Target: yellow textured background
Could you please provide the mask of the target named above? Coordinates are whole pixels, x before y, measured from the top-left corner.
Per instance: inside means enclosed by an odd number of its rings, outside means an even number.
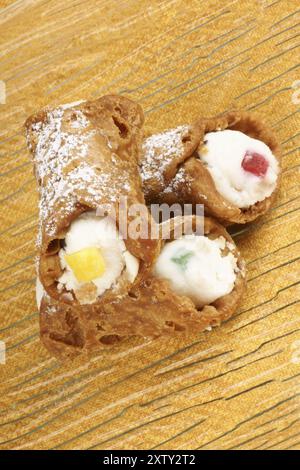
[[[0,79],[6,84],[6,104],[0,104],[0,238],[0,339],[6,343],[6,364],[0,365],[0,449],[88,448],[227,449],[300,449],[300,410],[299,211],[299,117],[300,83],[299,49],[300,43],[300,12],[298,0],[233,1],[159,0],[63,0],[0,1]],[[22,124],[27,116],[42,106],[95,97],[112,92],[123,93],[141,103],[145,110],[147,127],[157,130],[183,123],[202,115],[210,115],[234,108],[250,109],[267,120],[276,132],[283,148],[283,179],[279,197],[273,209],[260,221],[235,233],[235,238],[248,264],[248,291],[237,315],[220,329],[186,339],[162,340],[146,343],[136,342],[98,355],[88,364],[79,359],[74,364],[60,365],[40,344],[34,289],[34,244],[37,222],[37,197],[32,169],[22,133]]]

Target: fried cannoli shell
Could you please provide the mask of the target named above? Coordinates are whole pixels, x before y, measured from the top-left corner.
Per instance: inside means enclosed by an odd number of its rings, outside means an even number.
[[[33,155],[36,176],[39,184],[40,198],[39,277],[48,294],[55,299],[65,302],[78,302],[71,295],[57,289],[57,281],[62,273],[58,253],[69,226],[82,212],[96,210],[106,205],[114,206],[117,216],[117,226],[119,222],[119,204],[122,198],[127,198],[127,208],[134,204],[144,204],[144,198],[141,187],[141,182],[137,164],[139,160],[144,117],[141,106],[121,96],[106,96],[96,100],[73,105],[67,105],[52,109],[46,109],[31,117],[25,123],[29,148]],[[145,266],[150,265],[157,252],[157,241],[145,238],[132,239],[128,237],[125,241],[127,249]],[[99,301],[106,301],[117,295],[127,292],[130,283],[122,282],[118,289],[106,291]],[[133,218],[128,215],[127,224]],[[148,224],[150,219],[146,213]]]
[[[187,126],[189,125],[183,125],[176,128],[157,135],[149,136],[154,139],[153,146],[148,147],[149,140],[145,139],[143,145],[142,159],[140,164],[143,183],[143,189],[147,203],[158,202],[160,201],[160,195],[163,195],[164,191],[171,183],[180,167],[196,150],[203,136],[203,130],[201,125]],[[151,147],[154,149],[156,150],[152,151]],[[161,202],[165,202],[162,198]]]
[[[237,259],[238,270],[234,287],[230,293],[201,308],[197,309],[192,301],[187,297],[176,294],[171,288],[167,280],[163,280],[151,275],[142,279],[139,284],[135,284],[130,290],[128,296],[101,305],[93,305],[88,308],[81,306],[72,307],[57,303],[48,297],[44,297],[40,311],[41,339],[50,352],[60,358],[71,357],[82,352],[86,353],[101,348],[110,346],[126,338],[134,336],[146,338],[182,334],[192,334],[220,324],[229,318],[236,310],[245,289],[245,270],[244,263],[238,251],[235,247],[232,252]],[[231,244],[235,244],[225,229],[211,218],[204,218],[204,235],[214,238],[222,236]],[[171,226],[171,240],[176,226],[184,223],[184,218],[177,217],[168,222]],[[194,228],[197,218],[193,217]]]
[[[241,131],[249,136],[262,141],[267,144],[280,164],[281,154],[280,147],[274,134],[263,122],[246,112],[232,111],[223,116],[207,119],[202,119],[189,127],[187,133],[191,136],[197,136],[198,140],[197,144],[190,147],[190,151],[184,150],[177,147],[177,155],[176,165],[164,157],[167,148],[162,145],[159,149],[159,140],[155,151],[156,159],[151,159],[149,150],[144,142],[141,170],[145,195],[147,203],[166,203],[170,204],[177,203],[204,204],[206,214],[213,216],[226,225],[233,223],[243,224],[253,220],[267,212],[273,203],[279,186],[280,175],[278,175],[276,188],[270,196],[246,209],[242,209],[226,200],[217,190],[213,179],[208,170],[198,156],[197,149],[203,145],[205,134],[212,131],[228,129]],[[158,186],[157,181],[163,181],[166,185],[164,190],[157,190]]]

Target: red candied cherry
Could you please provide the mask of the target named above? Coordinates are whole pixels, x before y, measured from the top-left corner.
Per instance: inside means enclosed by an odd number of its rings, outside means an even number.
[[[255,152],[253,152],[247,151],[243,159],[242,164],[242,168],[246,171],[251,173],[257,176],[265,176],[266,173],[268,169],[269,164],[265,157]]]

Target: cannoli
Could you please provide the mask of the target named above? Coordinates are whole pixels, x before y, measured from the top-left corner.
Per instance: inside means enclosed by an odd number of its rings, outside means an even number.
[[[152,265],[151,271],[148,275],[132,285],[126,297],[116,298],[111,302],[86,306],[74,306],[62,304],[52,299],[46,294],[40,294],[41,303],[40,314],[41,339],[50,352],[58,357],[63,358],[113,345],[126,338],[136,336],[147,338],[185,333],[191,334],[209,329],[228,319],[236,310],[245,288],[245,268],[244,263],[232,239],[225,228],[210,218],[193,217],[187,226],[192,228],[192,232],[185,229],[187,217],[176,217],[160,225],[160,253]],[[197,233],[196,226],[203,227],[202,236]]]
[[[127,293],[131,285],[152,262],[157,252],[157,242],[142,234],[132,237],[125,233],[129,223],[134,220],[134,215],[129,213],[127,209],[137,204],[143,209],[139,218],[149,223],[150,219],[144,201],[138,167],[144,115],[140,106],[121,96],[106,96],[95,101],[63,106],[53,109],[46,109],[26,120],[27,139],[29,148],[33,155],[36,176],[40,194],[40,234],[38,240],[39,259],[38,272],[41,283],[50,297],[58,301],[72,305],[105,302]],[[122,200],[126,205],[121,211]]]
[[[146,201],[148,203],[183,203],[204,204],[206,214],[214,216],[225,224],[250,222],[265,213],[273,202],[279,185],[280,173],[280,148],[275,136],[262,122],[245,112],[231,112],[222,117],[201,120],[190,126],[182,126],[144,139],[141,166],[141,173]]]

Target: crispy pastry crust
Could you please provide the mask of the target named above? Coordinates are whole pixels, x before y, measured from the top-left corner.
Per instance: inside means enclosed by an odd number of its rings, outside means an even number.
[[[187,132],[182,137],[182,144],[177,152],[176,159],[169,159],[163,164],[167,146],[160,144],[160,140],[153,141],[156,148],[155,152],[149,150],[149,145],[143,143],[143,153],[141,165],[141,172],[146,200],[147,204],[156,203],[181,203],[204,204],[206,214],[213,216],[226,225],[233,223],[243,224],[252,221],[267,212],[275,200],[280,181],[280,174],[278,178],[276,188],[270,196],[246,209],[241,209],[227,201],[217,190],[212,177],[205,166],[198,157],[197,150],[203,143],[205,134],[217,130],[231,129],[240,131],[267,144],[280,164],[281,154],[280,147],[273,133],[263,122],[246,112],[233,111],[221,117],[200,120],[188,128]],[[183,137],[193,143],[188,148],[184,145]],[[154,153],[156,158],[150,158]]]
[[[29,149],[32,153],[40,192],[40,204],[39,277],[48,294],[53,298],[62,302],[76,304],[78,301],[64,291],[57,290],[57,281],[62,273],[58,255],[61,243],[71,222],[82,213],[89,210],[95,210],[107,204],[114,206],[117,216],[117,223],[121,231],[119,205],[122,197],[126,197],[128,209],[132,204],[145,204],[137,164],[140,158],[140,150],[144,117],[141,107],[128,99],[120,96],[106,96],[94,101],[85,102],[78,105],[63,106],[53,109],[46,109],[29,118],[25,124]],[[158,251],[157,241],[144,238],[132,239],[128,237],[125,241],[128,250],[140,260],[141,272],[151,264]],[[115,296],[126,295],[131,284],[122,279],[116,288],[107,291],[97,302],[111,301]],[[146,218],[149,224],[148,212],[144,205]],[[128,215],[128,225],[133,217]]]
[[[40,324],[41,338],[44,344],[51,353],[61,359],[72,357],[80,353],[87,354],[91,351],[104,347],[110,346],[125,338],[136,336],[147,338],[185,333],[189,334],[202,331],[211,326],[219,325],[230,317],[236,310],[245,289],[245,268],[244,263],[231,238],[226,229],[211,218],[204,218],[204,235],[214,238],[222,236],[235,247],[233,252],[238,261],[238,271],[234,288],[231,293],[200,309],[196,309],[194,304],[189,298],[175,294],[166,280],[159,279],[150,274],[131,287],[129,295],[101,305],[83,306],[74,307],[59,303],[45,295],[42,301],[40,312]],[[175,228],[179,225],[183,226],[185,218],[177,217],[161,225],[161,233],[167,224],[171,224],[171,240],[174,235]],[[193,215],[192,224],[194,230],[197,219]],[[166,241],[160,240],[161,248]]]

